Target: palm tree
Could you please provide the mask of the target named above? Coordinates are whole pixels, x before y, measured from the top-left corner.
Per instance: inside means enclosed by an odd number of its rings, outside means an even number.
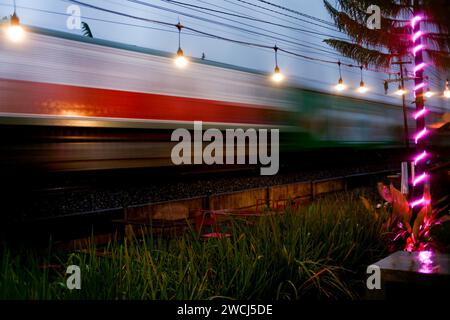
[[[349,40],[333,39],[324,39],[326,43],[342,54],[358,62],[362,65],[370,66],[379,70],[388,70],[398,63],[403,78],[403,68],[404,60],[413,59],[415,66],[419,65],[424,61],[432,63],[438,72],[446,72],[450,67],[450,9],[450,3],[446,0],[336,0],[335,6],[324,0],[324,5],[334,21],[338,29],[348,35]],[[410,18],[417,15],[424,16],[423,21],[415,27],[426,30],[420,40],[424,49],[417,52],[417,54],[412,52],[412,35],[415,31],[410,22]],[[367,11],[371,5],[379,6],[381,13],[380,20],[381,28],[374,29],[367,27],[367,21],[370,15]],[[419,88],[416,92],[416,110],[421,111],[424,106],[424,90]],[[405,132],[405,143],[408,149],[408,137],[406,102],[403,99],[404,126]],[[421,83],[424,79],[423,70],[419,70],[411,79],[415,81],[415,86]],[[424,128],[425,124],[424,119],[420,117],[417,121],[417,129]],[[387,81],[384,87],[387,91]]]
[[[324,0],[325,6],[339,30],[348,35],[349,41],[337,39],[327,39],[323,41],[344,55],[357,61],[363,65],[369,65],[377,69],[387,69],[397,62],[402,69],[403,59],[412,59],[414,66],[413,74],[416,110],[416,124],[416,148],[419,153],[426,152],[424,140],[417,138],[423,136],[426,132],[424,112],[424,83],[426,79],[424,75],[424,61],[433,64],[436,69],[441,72],[447,72],[450,67],[450,4],[448,0],[336,0],[336,6],[331,5],[328,1]],[[411,197],[412,204],[421,204],[414,207],[412,219],[431,215],[431,200],[428,192],[428,183],[421,182],[416,184],[417,179],[411,184],[412,188]],[[379,6],[380,12],[381,29],[374,29],[367,27],[367,21],[370,15],[366,10],[373,5]],[[416,177],[426,177],[426,162],[415,163]],[[405,103],[403,108],[405,131],[405,142],[408,138]]]
[[[427,31],[423,38],[423,44],[427,47],[424,51],[428,61],[432,62],[439,70],[444,71],[450,69],[450,4],[447,0],[337,0],[336,7],[324,0],[325,6],[339,30],[344,32],[350,37],[349,41],[330,39],[323,40],[329,45],[344,55],[364,65],[369,65],[379,69],[388,68],[395,59],[399,60],[411,55],[410,49],[411,45],[410,37],[412,29],[409,23],[410,18],[418,11],[426,17],[423,26]],[[377,5],[381,10],[381,29],[371,29],[366,26],[368,17],[367,8],[372,5]]]

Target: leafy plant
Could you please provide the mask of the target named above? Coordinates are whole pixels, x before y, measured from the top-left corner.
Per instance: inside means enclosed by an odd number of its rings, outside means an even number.
[[[432,247],[436,248],[438,246],[430,232],[433,227],[449,219],[448,215],[443,214],[445,208],[432,208],[430,192],[429,188],[425,188],[424,195],[425,204],[418,213],[414,217],[413,212],[407,197],[392,185],[388,186],[382,183],[378,183],[378,193],[385,202],[390,205],[390,215],[385,224],[385,227],[389,235],[390,251],[396,250],[399,245],[403,245],[406,251],[421,251],[426,250]],[[379,214],[374,209],[367,199],[363,198],[362,200],[366,208],[374,214],[376,220]]]
[[[287,209],[285,214],[261,217],[251,225],[235,218],[230,221],[230,238],[200,240],[195,229],[175,238],[168,239],[152,235],[113,242],[105,247],[93,246],[83,251],[67,252],[56,252],[44,255],[31,251],[14,253],[6,249],[0,256],[0,299],[156,299],[169,300],[214,299],[281,299],[285,300],[308,299],[356,299],[365,287],[365,266],[385,256],[385,246],[382,235],[384,219],[382,213],[375,223],[359,200],[359,194],[351,193],[325,197],[312,204]],[[66,281],[65,267],[73,264],[81,267],[81,290],[69,290],[65,287]],[[49,268],[59,264],[63,268]]]

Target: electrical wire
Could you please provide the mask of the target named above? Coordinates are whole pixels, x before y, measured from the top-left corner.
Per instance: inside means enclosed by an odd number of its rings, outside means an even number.
[[[237,6],[249,10],[253,13],[259,13],[269,17],[274,18],[281,21],[286,22],[292,26],[288,26],[288,27],[297,26],[301,28],[305,28],[314,31],[318,31],[302,24],[285,19],[282,18],[271,14],[266,12],[260,11],[254,8],[249,8],[241,4],[232,2],[227,0],[222,0],[235,6]],[[228,11],[234,13],[238,15],[242,15],[252,19],[256,19],[255,17],[248,14],[244,14],[235,10],[215,4],[202,0],[196,0],[196,1],[210,6]],[[310,23],[311,22],[305,20],[309,25]],[[327,29],[329,30],[336,31],[333,29]]]
[[[304,22],[321,27],[332,31],[336,31],[339,32],[339,30],[332,24],[327,23],[327,26],[324,26],[317,23],[299,18],[298,17],[283,13],[269,8],[252,3],[249,2],[244,0],[235,0],[243,3],[268,11],[274,13],[291,18],[300,21]],[[226,0],[225,0],[225,1],[229,2]]]
[[[328,51],[329,47],[324,46],[313,43],[307,41],[303,41],[303,43],[297,45],[306,47],[315,50],[329,54],[341,57],[338,53],[332,51]],[[319,34],[323,36],[331,37],[336,38],[336,36],[320,33],[315,32],[317,31],[309,31],[305,29],[293,28],[294,30],[302,30],[298,32],[303,32],[309,34],[307,36],[316,37],[312,35],[308,33]],[[268,22],[264,20],[258,19],[251,17],[239,15],[241,17],[248,18],[253,20],[262,21],[275,25],[279,25],[280,24],[275,24]],[[245,24],[248,26],[261,30],[270,32],[274,32],[269,30],[255,27],[256,26]],[[171,2],[180,3],[179,1],[167,0],[162,0],[160,1]],[[291,39],[297,40],[296,38],[288,37]],[[348,40],[343,38],[338,38],[342,40]],[[292,41],[285,40],[287,41],[292,44]],[[205,13],[202,11],[195,10],[199,12]],[[239,22],[234,20],[230,20],[234,22]],[[285,26],[288,28],[292,28],[289,26]],[[278,32],[274,34],[280,35]],[[189,8],[187,8],[193,10],[195,9]],[[310,45],[302,44],[306,43]],[[219,7],[225,9],[227,8]],[[272,36],[268,36],[272,38]],[[195,6],[198,7],[200,6]],[[219,17],[222,18],[224,17]]]
[[[288,29],[305,33],[328,37],[336,37],[336,36],[315,31],[302,28],[298,28],[268,21],[256,18],[233,13],[209,8],[188,3],[172,0],[160,0],[162,1],[171,4],[180,6],[186,8],[192,9],[192,8],[218,13],[235,17],[249,20],[270,25]],[[337,39],[346,40],[348,39],[337,37]],[[204,13],[204,11],[195,11]]]
[[[273,50],[274,47],[265,44],[242,41],[221,36],[211,33],[202,31],[188,26],[183,26],[183,28],[192,32],[187,34],[197,36],[204,36],[209,38],[216,39],[247,46],[268,50]],[[169,27],[176,27],[177,24],[159,20],[144,18],[96,6],[76,0],[61,0],[63,1],[78,4],[93,9],[138,20],[149,23],[153,23]],[[284,52],[289,56],[312,62],[330,64],[337,64],[340,62],[317,58],[297,53],[283,48],[279,48],[280,52]],[[152,29],[171,32],[178,32],[164,29],[153,28],[151,27],[127,23],[111,21],[112,20],[101,19],[89,17],[84,17],[87,19],[104,22],[137,27]],[[54,14],[64,15],[68,15],[52,11],[34,8],[21,7],[27,9]],[[359,68],[362,66],[346,63],[340,63],[344,66],[352,68]],[[379,70],[372,70],[368,69],[366,70],[377,72]]]
[[[265,0],[255,0],[265,4],[290,12],[316,21],[333,26],[335,25],[330,22],[307,14],[305,14],[300,12],[283,6],[275,4]]]
[[[135,27],[166,32],[173,33],[177,33],[177,31],[159,28],[141,25],[129,23],[115,21],[111,20],[96,18],[88,16],[83,16],[84,19],[89,20],[120,25]],[[31,7],[23,6],[17,6],[17,8],[25,10],[29,10],[44,13],[58,15],[68,17],[70,17],[70,14],[64,13],[48,10]],[[4,6],[9,7],[11,6],[7,4],[0,4],[0,6]],[[196,35],[193,33],[188,33],[191,35]]]
[[[252,28],[258,29],[267,32],[271,33],[277,36],[268,35],[257,31],[251,30],[221,22],[216,21],[206,18],[197,16],[187,13],[182,12],[159,6],[138,0],[125,0],[132,3],[141,4],[141,5],[166,11],[185,16],[201,20],[202,21],[224,26],[244,32],[266,37],[266,38],[270,38],[276,41],[283,41],[287,43],[320,51],[333,54],[336,53],[331,51],[322,49],[317,49],[309,45],[306,45],[298,42],[298,39],[276,32],[262,28],[259,28],[249,24],[241,23]],[[209,14],[235,23],[239,23],[238,21],[227,18],[222,17],[215,15]]]
[[[147,22],[160,24],[170,26],[175,26],[176,28],[177,24],[135,16],[128,14],[100,7],[85,3],[81,1],[75,0],[66,0],[66,1],[84,6],[101,11],[110,13],[122,16]],[[201,34],[217,39],[235,43],[243,45],[256,47],[270,49],[274,47],[268,45],[257,43],[253,43],[229,38],[203,31],[187,26],[183,26],[184,29],[189,30],[193,32]],[[320,61],[320,62],[337,64],[338,62],[311,57],[280,48],[279,50],[291,55],[300,57],[314,61]],[[360,67],[352,64],[346,64],[342,63],[342,65],[349,67]],[[142,1],[136,0],[127,0],[131,2],[142,3]]]

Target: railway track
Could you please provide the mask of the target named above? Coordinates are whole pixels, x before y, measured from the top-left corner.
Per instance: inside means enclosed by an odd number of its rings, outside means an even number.
[[[397,171],[390,169],[330,177],[325,179],[315,179],[244,189],[228,192],[220,192],[191,197],[185,197],[162,201],[153,201],[127,206],[113,206],[103,209],[38,218],[33,218],[6,224],[6,228],[2,232],[3,239],[13,239],[17,243],[32,241],[35,244],[48,244],[49,239],[65,241],[88,237],[92,235],[108,235],[102,239],[110,239],[109,235],[117,231],[117,221],[132,221],[137,225],[146,223],[151,219],[174,221],[190,218],[197,211],[233,210],[249,212],[259,212],[263,207],[280,209],[292,203],[303,203],[332,192],[340,192],[363,186],[373,185],[388,175]],[[58,188],[50,192],[61,192]]]
[[[153,217],[175,219],[188,215],[196,209],[209,210],[236,209],[266,206],[273,206],[276,201],[284,201],[289,198],[312,199],[324,192],[344,191],[361,186],[375,186],[376,182],[392,173],[398,172],[402,151],[388,160],[382,155],[356,153],[343,159],[322,155],[308,158],[294,158],[293,164],[282,169],[278,175],[261,177],[257,173],[257,169],[250,167],[216,169],[209,167],[186,171],[181,168],[152,168],[145,170],[100,171],[79,173],[66,173],[56,178],[47,172],[33,178],[34,182],[24,188],[26,177],[15,180],[15,188],[8,184],[8,189],[2,195],[2,225],[0,231],[6,237],[32,238],[34,243],[37,237],[47,244],[50,233],[54,239],[68,239],[90,235],[94,229],[96,233],[108,233],[115,228],[113,220],[124,219],[125,212],[132,217],[138,215],[146,219]],[[435,164],[445,169],[448,164],[442,156],[443,161]],[[174,213],[170,206],[183,208]],[[317,167],[328,167],[332,169],[324,170]],[[280,191],[284,196],[275,197]],[[341,164],[333,168],[332,164]],[[296,194],[300,189],[303,194]],[[326,185],[333,185],[331,189]]]

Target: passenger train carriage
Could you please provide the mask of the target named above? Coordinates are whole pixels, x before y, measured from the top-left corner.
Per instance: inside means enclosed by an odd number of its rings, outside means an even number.
[[[360,146],[398,146],[402,140],[402,119],[401,108],[397,106],[339,96],[288,86],[274,86],[264,73],[194,58],[186,69],[179,69],[174,65],[172,54],[49,30],[29,28],[25,40],[20,43],[11,43],[3,39],[0,42],[0,147],[2,167],[40,167],[55,170],[83,170],[134,167],[150,167],[171,165],[170,152],[174,143],[169,140],[172,130],[180,127],[193,128],[193,121],[203,121],[203,128],[277,128],[281,130],[281,150],[304,150],[314,148]]]

